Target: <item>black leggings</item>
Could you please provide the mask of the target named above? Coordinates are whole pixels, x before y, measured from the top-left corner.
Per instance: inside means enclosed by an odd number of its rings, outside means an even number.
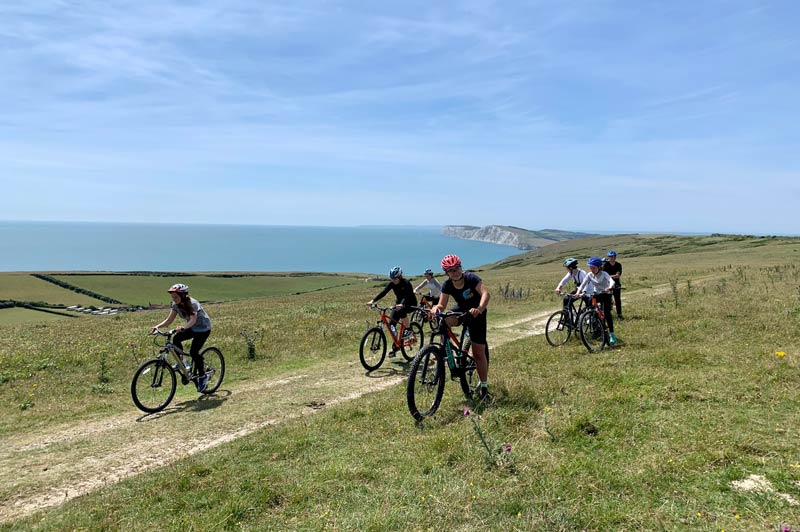
[[[615,304],[616,308],[616,313],[618,317],[622,317],[621,293],[621,287],[615,286],[612,290]]]
[[[608,328],[610,333],[613,333],[614,331],[613,319],[611,310],[611,302],[612,294],[605,292],[595,293],[594,297],[601,303],[602,308]]]
[[[173,335],[173,342],[179,349],[183,350],[182,343],[185,340],[192,339],[192,342],[189,353],[192,359],[193,372],[197,373],[199,368],[203,368],[204,364],[203,358],[200,354],[201,349],[210,335],[211,331],[196,332],[189,329],[185,329]]]

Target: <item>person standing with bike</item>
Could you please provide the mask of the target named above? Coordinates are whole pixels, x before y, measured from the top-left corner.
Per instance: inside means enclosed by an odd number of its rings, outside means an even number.
[[[563,264],[567,271],[566,275],[561,280],[555,289],[556,294],[562,295],[562,290],[571,280],[574,284],[575,288],[570,294],[575,294],[578,288],[582,283],[586,277],[586,272],[578,268],[579,263],[577,259],[570,257],[564,260]],[[569,303],[569,299],[564,299],[564,310],[568,310]],[[590,302],[586,302],[587,306]]]
[[[460,257],[451,254],[444,257],[441,262],[441,267],[448,277],[442,285],[442,292],[439,302],[430,309],[431,314],[445,310],[452,295],[457,304],[456,311],[466,313],[460,318],[447,317],[447,323],[450,327],[461,324],[467,327],[472,344],[472,355],[475,361],[480,382],[479,399],[484,400],[488,394],[488,362],[486,356],[487,316],[486,311],[490,296],[480,277],[476,273],[463,271]]]
[[[403,272],[401,266],[396,266],[389,271],[390,281],[382,291],[366,304],[372,306],[377,301],[384,297],[390,291],[394,292],[396,299],[396,306],[390,316],[393,322],[402,321],[405,329],[404,335],[408,335],[412,332],[408,329],[408,310],[410,307],[417,306],[417,300],[411,282],[403,277]],[[394,349],[390,355],[393,356]]]
[[[613,250],[609,250],[607,254],[607,260],[603,266],[603,270],[609,274],[615,283],[612,292],[616,309],[617,319],[623,320],[621,300],[621,283],[620,278],[622,274],[622,267],[621,263],[617,261],[617,252]]]
[[[424,273],[424,280],[419,285],[414,288],[414,293],[418,294],[423,287],[428,286],[428,294],[424,297],[434,305],[438,303],[441,293],[441,285],[435,278],[431,269],[426,269]]]
[[[611,315],[611,291],[615,285],[614,281],[608,273],[602,270],[602,260],[597,257],[591,257],[587,262],[590,272],[578,288],[576,295],[582,297],[585,295],[590,297],[594,296],[601,304],[609,332],[609,344],[612,345],[616,344],[618,340],[614,333],[614,328],[613,319]]]
[[[172,285],[168,290],[172,300],[171,310],[168,316],[160,323],[152,328],[153,332],[165,326],[169,326],[178,315],[186,321],[185,325],[176,327],[176,333],[171,341],[182,351],[182,341],[192,339],[190,350],[190,355],[192,359],[193,374],[196,381],[197,389],[200,393],[205,389],[208,377],[203,370],[204,362],[200,351],[211,333],[211,320],[201,304],[196,299],[189,297],[189,286],[180,283]]]

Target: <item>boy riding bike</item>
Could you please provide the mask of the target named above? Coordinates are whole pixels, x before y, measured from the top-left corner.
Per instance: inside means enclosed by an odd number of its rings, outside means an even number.
[[[576,295],[581,296],[595,296],[602,306],[609,332],[609,344],[612,345],[616,344],[618,340],[614,333],[614,328],[613,319],[611,315],[611,291],[614,286],[614,281],[608,273],[602,270],[602,260],[597,257],[591,257],[587,262],[590,268],[590,272],[578,288]]]
[[[490,298],[490,294],[477,274],[463,271],[460,258],[456,255],[446,255],[441,262],[441,267],[448,277],[442,286],[442,292],[439,302],[429,310],[433,314],[440,312],[446,308],[451,294],[458,305],[454,310],[467,313],[460,318],[450,317],[446,319],[448,326],[452,327],[458,324],[463,324],[468,329],[472,343],[472,355],[475,360],[480,381],[479,399],[485,399],[488,394],[488,364],[486,356],[486,333],[487,329],[486,310]]]
[[[575,289],[569,293],[575,294],[578,288],[583,282],[587,275],[586,272],[578,268],[579,261],[571,256],[563,261],[563,265],[567,269],[567,273],[560,281],[555,289],[555,292],[560,295],[562,294],[562,289],[567,283],[571,281],[574,283]],[[567,310],[569,303],[569,299],[564,299],[564,310]]]

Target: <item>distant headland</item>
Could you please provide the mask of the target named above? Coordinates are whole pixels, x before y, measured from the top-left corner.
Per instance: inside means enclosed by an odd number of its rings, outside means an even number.
[[[517,248],[523,250],[533,250],[550,244],[567,240],[597,236],[589,233],[574,232],[552,229],[546,229],[534,231],[512,226],[492,225],[482,227],[463,225],[446,225],[441,232],[445,236],[469,240],[483,241]]]

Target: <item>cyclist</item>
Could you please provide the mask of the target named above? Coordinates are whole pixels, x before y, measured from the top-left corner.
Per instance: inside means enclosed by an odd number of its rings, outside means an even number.
[[[594,295],[601,304],[610,335],[608,344],[613,345],[617,343],[617,338],[614,333],[613,319],[611,313],[611,291],[615,283],[609,274],[602,270],[602,260],[598,257],[592,257],[586,262],[591,270],[578,288],[576,295],[590,297]]]
[[[441,285],[435,278],[431,269],[426,269],[424,273],[424,280],[419,285],[414,288],[414,293],[419,294],[421,289],[426,286],[428,287],[428,294],[423,296],[423,301],[427,299],[429,301],[433,304],[438,303],[441,293]]]
[[[560,295],[562,294],[562,289],[570,280],[574,283],[575,289],[569,294],[575,294],[578,288],[586,277],[586,272],[578,268],[579,261],[572,257],[568,257],[563,262],[564,267],[567,269],[567,273],[561,280],[556,287],[555,292]],[[569,303],[568,299],[564,299],[564,310],[567,310]]]
[[[417,306],[417,300],[411,282],[403,277],[403,272],[401,266],[396,266],[389,271],[390,281],[382,291],[366,304],[370,306],[382,298],[390,291],[394,292],[396,299],[396,304],[390,315],[393,322],[401,320],[405,328],[404,336],[409,335],[411,331],[408,328],[408,307]],[[388,356],[394,356],[394,347]]]
[[[171,286],[168,291],[173,301],[169,315],[160,323],[152,328],[153,333],[162,327],[169,326],[178,315],[186,321],[185,325],[176,327],[176,333],[173,338],[173,343],[182,350],[182,341],[192,339],[190,350],[190,355],[192,359],[193,373],[193,378],[196,382],[197,390],[201,392],[205,389],[208,378],[202,370],[204,363],[200,351],[211,333],[211,320],[201,304],[195,299],[189,296],[189,286],[179,283]]]
[[[446,308],[451,294],[458,305],[453,310],[467,313],[459,319],[449,317],[446,322],[450,327],[461,324],[467,327],[472,343],[472,355],[475,360],[480,381],[479,399],[485,399],[488,394],[488,363],[486,357],[487,306],[490,299],[490,294],[479,276],[475,273],[463,271],[460,258],[456,255],[451,254],[444,257],[441,262],[441,267],[448,277],[442,285],[442,292],[439,302],[430,309],[431,313],[439,312]]]
[[[608,273],[615,282],[612,292],[616,309],[617,319],[623,320],[621,300],[621,283],[620,278],[622,274],[622,267],[621,263],[617,261],[617,252],[613,250],[609,250],[607,253],[607,259],[603,266],[603,270]]]

